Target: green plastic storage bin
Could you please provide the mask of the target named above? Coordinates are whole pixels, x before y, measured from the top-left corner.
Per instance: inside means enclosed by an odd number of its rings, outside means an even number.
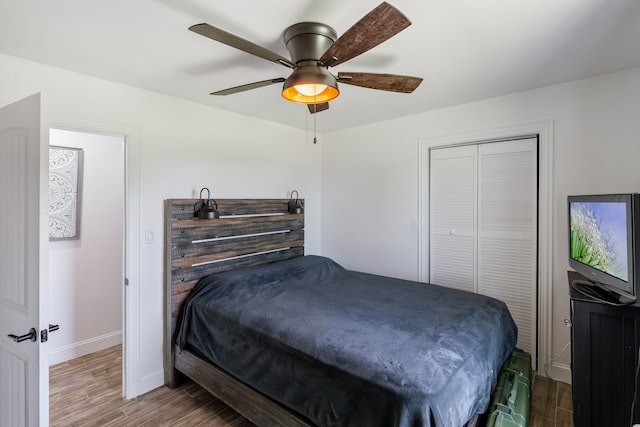
[[[499,374],[498,381],[490,407],[486,427],[527,427],[529,420],[532,378],[531,355],[523,350],[516,348],[504,364]]]

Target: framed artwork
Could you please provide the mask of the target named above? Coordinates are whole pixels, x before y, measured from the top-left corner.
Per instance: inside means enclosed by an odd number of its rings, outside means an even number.
[[[76,239],[80,238],[80,206],[82,182],[83,149],[54,146],[50,146],[49,153],[49,241]]]

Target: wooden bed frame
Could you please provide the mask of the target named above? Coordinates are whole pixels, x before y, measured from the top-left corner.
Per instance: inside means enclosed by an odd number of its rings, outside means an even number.
[[[228,270],[243,266],[258,265],[287,259],[304,255],[304,214],[288,214],[289,199],[232,199],[216,200],[220,218],[212,219],[200,219],[194,216],[194,209],[197,199],[170,199],[165,202],[166,240],[166,265],[165,270],[166,292],[166,338],[167,382],[171,388],[179,384],[181,374],[188,377],[258,426],[313,426],[309,421],[236,379],[216,366],[199,358],[186,350],[182,351],[175,345],[176,324],[181,312],[184,301],[199,279],[209,274]]]
[[[216,200],[220,217],[215,219],[201,219],[194,217],[194,209],[197,199],[170,199],[165,202],[166,236],[166,266],[165,270],[166,290],[166,339],[167,382],[171,388],[177,386],[183,376],[188,377],[258,426],[308,427],[315,426],[312,422],[236,379],[218,367],[185,350],[180,350],[175,343],[176,323],[180,316],[183,303],[199,279],[209,274],[246,266],[264,264],[304,255],[304,213],[288,214],[289,199],[232,199]],[[478,424],[478,415],[467,423],[468,427]]]

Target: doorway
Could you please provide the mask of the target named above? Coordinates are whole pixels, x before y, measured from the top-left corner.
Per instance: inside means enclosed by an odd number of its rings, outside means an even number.
[[[62,147],[76,149],[81,153],[78,169],[78,208],[75,215],[66,214],[77,222],[75,238],[49,241],[49,255],[50,317],[53,322],[60,325],[60,330],[51,336],[49,362],[53,365],[111,347],[122,344],[124,327],[123,288],[125,272],[125,137],[121,135],[108,135],[51,128],[49,133],[50,147]],[[52,168],[49,175],[53,177],[56,172]]]
[[[123,394],[126,399],[131,399],[137,397],[141,388],[139,373],[139,358],[140,274],[140,264],[139,260],[140,246],[140,147],[141,143],[140,130],[137,126],[85,119],[54,114],[50,117],[49,128],[72,130],[82,133],[104,135],[121,135],[124,141],[125,183],[125,214],[124,275],[125,279],[123,303],[123,363],[122,376]]]

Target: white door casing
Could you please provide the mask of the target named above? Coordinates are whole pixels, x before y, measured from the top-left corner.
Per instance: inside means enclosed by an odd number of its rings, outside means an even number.
[[[420,234],[418,279],[429,283],[430,257],[429,245],[430,227],[429,221],[430,199],[430,156],[432,148],[447,147],[492,141],[505,140],[538,135],[538,233],[537,300],[538,300],[537,325],[537,342],[538,346],[537,369],[542,374],[567,383],[571,382],[570,367],[552,361],[552,289],[553,253],[552,249],[553,187],[553,162],[554,128],[552,119],[547,121],[535,122],[458,132],[444,135],[420,138],[419,143],[420,166],[419,171],[419,226]]]
[[[48,127],[44,115],[43,98],[41,94],[36,94],[0,109],[0,197],[3,201],[3,206],[0,210],[0,427],[49,426],[49,404],[48,347],[46,342],[41,342],[40,333],[48,329],[48,233],[43,231],[48,228]],[[36,332],[35,342],[29,339],[16,343],[9,335],[26,335],[32,327]]]

